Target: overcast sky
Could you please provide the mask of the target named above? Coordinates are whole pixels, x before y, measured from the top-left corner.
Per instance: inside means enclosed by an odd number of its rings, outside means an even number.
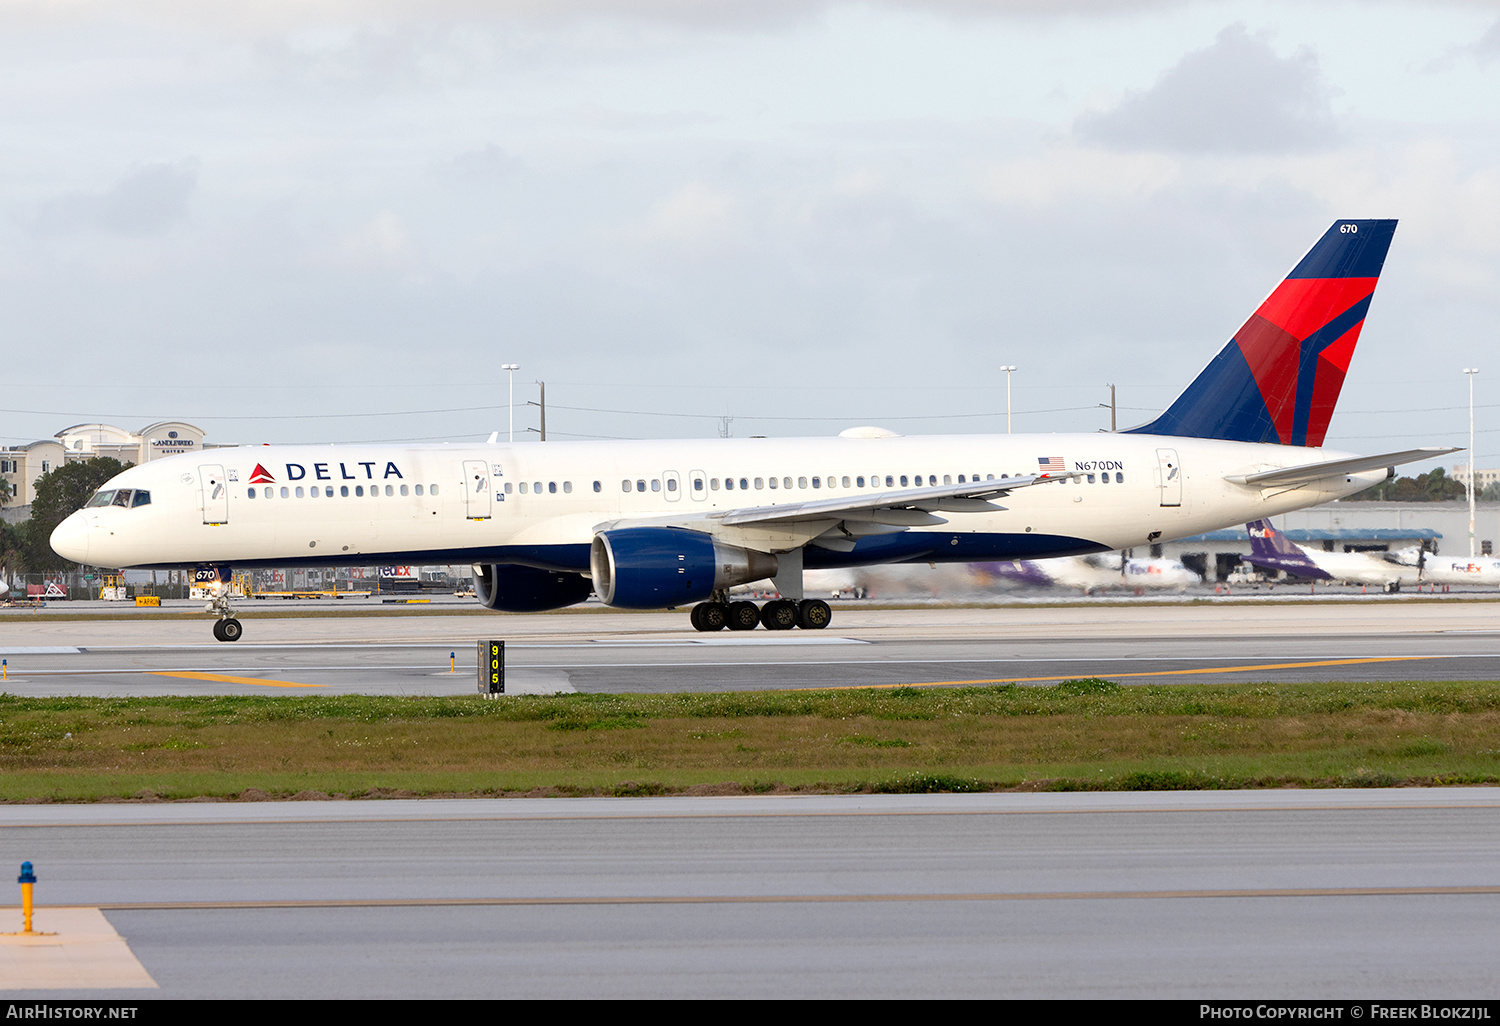
[[[547,382],[550,437],[661,437],[733,435],[829,434],[860,423],[919,433],[1005,431],[1005,364],[1013,364],[1017,432],[1107,428],[1108,383],[1118,385],[1122,427],[1143,421],[1168,404],[1334,219],[1397,217],[1401,222],[1326,444],[1374,453],[1419,444],[1466,444],[1466,366],[1476,366],[1480,464],[1500,464],[1500,5],[1495,3],[950,0],[467,0],[242,2],[0,2],[0,335],[5,343],[0,441],[23,443],[93,419],[132,428],[174,417],[206,426],[210,441],[475,440],[506,427],[506,362],[515,362],[518,404]],[[517,429],[536,424],[535,410],[518,406]]]

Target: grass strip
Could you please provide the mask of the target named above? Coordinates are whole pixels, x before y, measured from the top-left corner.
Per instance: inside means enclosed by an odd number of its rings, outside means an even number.
[[[1091,678],[1045,687],[992,686],[927,689],[527,696],[488,702],[477,697],[269,696],[0,698],[0,801],[198,800],[272,797],[819,792],[868,792],[1370,786],[1500,782],[1500,682],[1267,683],[1128,686]]]

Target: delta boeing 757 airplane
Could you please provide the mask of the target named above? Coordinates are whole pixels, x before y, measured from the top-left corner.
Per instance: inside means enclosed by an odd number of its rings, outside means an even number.
[[[106,567],[196,570],[198,579],[216,582],[217,639],[236,641],[243,631],[230,606],[228,584],[234,569],[312,565],[475,564],[477,599],[495,611],[532,611],[565,607],[594,594],[607,605],[630,608],[692,607],[691,622],[698,630],[823,628],[832,616],[825,601],[803,598],[803,570],[891,563],[1016,560],[1107,552],[1197,534],[1344,497],[1389,477],[1395,465],[1457,450],[1422,449],[1368,456],[1320,450],[1396,224],[1394,220],[1336,221],[1169,409],[1148,424],[1119,433],[903,437],[877,428],[855,428],[831,438],[586,442],[417,446],[359,445],[238,447],[161,459],[120,473],[54,531],[50,544],[67,559]],[[782,597],[762,605],[727,599],[730,587],[769,578]]]

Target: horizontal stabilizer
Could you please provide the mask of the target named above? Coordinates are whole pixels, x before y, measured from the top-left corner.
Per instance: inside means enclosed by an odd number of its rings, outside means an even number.
[[[1439,457],[1462,450],[1456,447],[1426,447],[1365,457],[1354,457],[1244,475],[1225,477],[1228,482],[1254,487],[1293,486],[1325,478],[1356,473]]]

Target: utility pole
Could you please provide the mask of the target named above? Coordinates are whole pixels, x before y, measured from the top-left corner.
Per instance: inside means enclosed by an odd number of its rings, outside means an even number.
[[[540,413],[540,428],[539,433],[540,441],[546,441],[545,382],[538,381],[540,393],[540,402],[528,402],[528,405],[539,407]]]
[[[1111,423],[1110,432],[1114,434],[1117,430],[1116,407],[1116,387],[1113,383],[1108,385],[1111,393],[1111,399],[1108,407],[1111,413]],[[1102,409],[1105,404],[1099,404]]]
[[[1474,409],[1473,398],[1474,378],[1479,372],[1478,368],[1465,368],[1463,372],[1468,377],[1469,387],[1469,400],[1468,493],[1469,515],[1469,555],[1472,560],[1475,555],[1475,475],[1474,452]]]

